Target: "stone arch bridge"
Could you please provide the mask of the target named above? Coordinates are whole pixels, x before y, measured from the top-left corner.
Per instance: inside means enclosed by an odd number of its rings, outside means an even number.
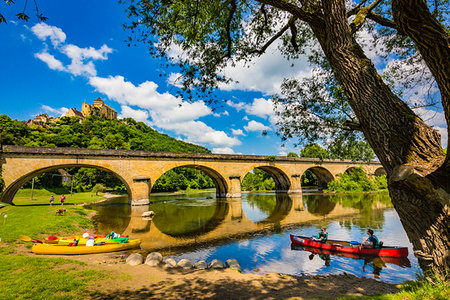
[[[355,167],[362,166],[368,174],[374,175],[385,174],[382,165],[378,162],[358,162],[347,160],[325,160],[306,158],[276,157],[253,155],[237,155],[190,153],[154,152],[145,151],[61,148],[13,146],[5,145],[0,153],[1,170],[4,183],[2,202],[12,203],[14,195],[22,185],[36,176],[56,169],[72,167],[91,167],[113,173],[123,182],[127,189],[131,205],[144,205],[149,203],[149,197],[152,186],[161,175],[170,170],[177,167],[188,167],[203,171],[212,179],[215,185],[217,197],[228,197],[232,198],[241,196],[241,181],[248,172],[256,168],[266,171],[274,178],[276,193],[296,193],[301,192],[301,177],[305,171],[310,170],[316,175],[320,186],[325,187],[326,183],[336,178],[338,174],[348,171]]]

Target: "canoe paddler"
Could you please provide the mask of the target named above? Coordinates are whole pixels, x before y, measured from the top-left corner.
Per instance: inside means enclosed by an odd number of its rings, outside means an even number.
[[[380,248],[380,243],[378,239],[374,234],[374,232],[372,229],[368,229],[367,231],[368,237],[364,237],[364,242],[363,240],[362,246],[365,248]]]
[[[313,241],[315,241],[325,243],[327,241],[328,237],[328,233],[326,232],[326,228],[321,228],[320,232],[314,237],[313,236]]]

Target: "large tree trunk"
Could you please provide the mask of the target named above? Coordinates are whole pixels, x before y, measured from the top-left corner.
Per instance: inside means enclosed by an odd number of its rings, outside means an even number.
[[[447,123],[449,126],[450,120],[450,36],[446,29],[442,26],[430,12],[426,3],[422,0],[393,0],[392,7],[395,22],[398,28],[400,34],[408,35],[416,44],[422,56],[434,77],[441,93],[442,103]],[[433,177],[433,181],[440,185],[445,191],[450,192],[450,152],[447,152],[447,156],[445,161],[440,168],[427,177]],[[450,138],[450,127],[447,126],[447,133]]]
[[[391,199],[397,211],[424,271],[432,270],[439,275],[444,275],[450,267],[449,203],[450,195],[436,177],[424,177],[433,173],[443,164],[445,157],[440,144],[440,135],[423,121],[402,101],[396,96],[382,80],[371,61],[366,56],[352,35],[347,20],[344,0],[323,1],[324,11],[321,18],[309,23],[347,96],[360,123],[365,136],[383,165],[388,175]]]

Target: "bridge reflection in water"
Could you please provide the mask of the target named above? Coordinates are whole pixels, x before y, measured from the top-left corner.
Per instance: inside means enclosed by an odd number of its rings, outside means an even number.
[[[170,252],[205,245],[220,244],[268,231],[278,231],[284,228],[342,217],[354,214],[360,214],[367,210],[372,214],[372,209],[391,207],[390,202],[380,200],[384,198],[376,195],[352,196],[328,196],[321,194],[313,195],[291,194],[244,194],[245,202],[240,197],[226,200],[209,197],[202,193],[203,197],[186,198],[182,201],[172,200],[153,203],[143,206],[130,206],[111,203],[105,206],[97,206],[98,214],[96,218],[98,232],[114,231],[130,235],[134,238],[142,239],[141,249],[145,252],[155,251]],[[152,220],[142,218],[142,213],[150,210],[154,211],[155,215]],[[259,212],[259,218],[251,217],[251,206],[257,206]],[[250,206],[246,210],[248,215],[244,214],[243,203]],[[261,220],[261,211],[265,218]]]

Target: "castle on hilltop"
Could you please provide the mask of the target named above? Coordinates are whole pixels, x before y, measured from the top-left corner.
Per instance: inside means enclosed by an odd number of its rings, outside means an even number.
[[[78,111],[75,107],[68,110],[65,116],[70,117],[75,117],[73,116],[79,117],[83,119],[87,117],[95,115],[106,119],[113,120],[117,120],[117,112],[102,101],[100,97],[93,101],[95,102],[91,105],[83,102],[82,107],[82,112]]]

